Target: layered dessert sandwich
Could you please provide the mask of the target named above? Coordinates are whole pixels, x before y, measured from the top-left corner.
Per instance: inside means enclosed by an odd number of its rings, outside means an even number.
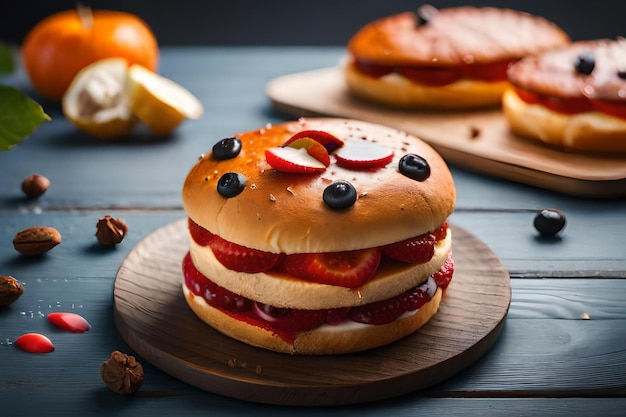
[[[571,41],[568,35],[554,23],[543,18],[514,10],[488,7],[456,7],[439,9],[427,5],[421,7],[415,12],[406,12],[382,18],[369,23],[354,34],[347,45],[347,55],[343,69],[348,90],[354,95],[371,102],[399,108],[445,110],[469,109],[500,106],[503,92],[508,85],[506,70],[509,64],[526,56],[565,46]]]
[[[447,220],[454,207],[456,191],[451,174],[445,162],[436,151],[420,139],[388,127],[347,119],[311,118],[274,125],[222,139],[192,167],[183,185],[182,198],[188,221],[190,248],[182,263],[184,281],[182,289],[188,305],[201,320],[221,333],[250,345],[289,354],[323,355],[357,352],[386,345],[412,334],[436,314],[445,292],[453,277],[452,236]]]
[[[608,39],[575,42],[565,48],[525,58],[510,67],[508,74],[511,85],[503,97],[503,110],[513,133],[547,144],[562,150],[588,152],[626,152],[626,40],[621,38],[616,40]]]

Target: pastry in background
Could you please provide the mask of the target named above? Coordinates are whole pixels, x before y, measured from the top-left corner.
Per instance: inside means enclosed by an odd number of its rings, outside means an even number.
[[[505,93],[503,100],[503,110],[513,132],[524,137],[535,139],[565,150],[608,152],[626,152],[626,39],[602,39],[598,40],[574,42],[569,47],[526,58],[511,66],[508,72],[509,79],[512,85]]]
[[[509,64],[525,56],[564,46],[570,42],[568,35],[555,24],[543,18],[510,9],[465,7],[449,8],[438,10],[431,6],[421,6],[416,13],[407,12],[379,19],[365,26],[354,35],[347,45],[347,56],[344,71],[348,89],[354,95],[373,102],[398,108],[448,110],[494,107],[501,105],[502,93],[508,85],[506,71]]]

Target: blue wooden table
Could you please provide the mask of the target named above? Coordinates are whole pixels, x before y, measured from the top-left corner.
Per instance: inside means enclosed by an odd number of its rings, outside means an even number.
[[[113,321],[113,283],[119,266],[133,247],[151,232],[184,217],[180,198],[182,181],[196,159],[222,137],[291,118],[273,111],[264,91],[265,83],[280,75],[336,65],[343,53],[342,48],[248,47],[162,48],[161,72],[190,89],[202,101],[206,113],[200,121],[186,121],[170,138],[154,140],[143,134],[129,143],[104,142],[79,132],[64,118],[58,105],[41,100],[53,120],[40,126],[33,135],[10,151],[0,153],[0,275],[12,275],[25,285],[25,293],[16,303],[0,310],[0,416],[196,416],[240,416],[325,415],[331,416],[428,415],[498,416],[505,415],[589,415],[624,416],[626,402],[626,200],[582,199],[482,175],[451,165],[459,196],[451,221],[477,236],[495,252],[511,275],[512,301],[501,338],[482,359],[449,380],[430,389],[371,404],[322,408],[304,408],[263,405],[218,396],[195,388],[173,378],[138,356],[145,369],[145,383],[135,396],[120,396],[106,389],[98,369],[114,349],[133,354],[119,334]],[[62,234],[64,242],[40,258],[25,258],[14,250],[11,240],[18,231],[34,225],[53,226]],[[106,214],[123,219],[130,229],[122,244],[112,248],[101,246],[94,237],[96,221]],[[558,239],[542,239],[532,225],[536,211],[545,208],[558,208],[567,214],[567,226]],[[45,318],[52,311],[72,311],[84,317],[93,325],[89,332],[75,335],[53,327]],[[32,331],[51,337],[57,350],[41,356],[20,351],[13,343],[19,335]],[[27,199],[21,191],[22,179],[37,171],[52,180],[49,190],[37,200]],[[19,71],[0,80],[32,93],[26,75]]]

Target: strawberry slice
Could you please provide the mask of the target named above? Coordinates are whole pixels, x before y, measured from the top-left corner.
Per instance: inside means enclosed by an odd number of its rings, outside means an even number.
[[[428,233],[419,236],[383,246],[382,249],[383,254],[393,259],[404,262],[411,263],[421,263],[428,262],[432,257],[434,253],[434,246],[437,240],[434,234]]]
[[[347,169],[356,170],[372,170],[384,167],[392,161],[394,154],[393,149],[387,147],[377,143],[365,141],[357,141],[353,142],[349,142],[343,147],[337,150],[335,153],[337,164]]]
[[[428,282],[417,287],[411,289],[393,298],[355,307],[350,310],[349,317],[356,322],[375,325],[380,325],[390,323],[406,312],[416,310],[428,302],[431,298],[436,288],[433,283]]]
[[[302,137],[290,142],[287,146],[297,149],[305,149],[309,155],[313,157],[324,164],[326,167],[330,165],[330,158],[329,154],[327,150],[323,145],[311,138],[307,137]]]
[[[252,301],[242,296],[236,294],[218,285],[207,278],[197,270],[188,251],[184,258],[182,268],[186,286],[196,295],[203,297],[207,303],[214,307],[220,308],[228,311],[239,312],[250,311],[252,308]]]
[[[230,242],[216,235],[215,234],[209,245],[215,257],[222,265],[231,270],[239,272],[252,273],[264,272],[275,266],[282,258],[282,254],[277,254],[247,247]]]
[[[295,254],[285,256],[282,266],[287,274],[318,283],[353,288],[358,288],[373,277],[381,260],[381,253],[379,247],[359,250],[340,252]]]
[[[326,316],[326,310],[303,310],[284,308],[279,308],[257,302],[253,303],[253,310],[258,317],[272,327],[279,330],[296,332],[312,330],[324,323]]]
[[[295,134],[281,146],[286,146],[298,139],[303,138],[310,138],[314,140],[323,145],[326,149],[328,153],[332,153],[336,149],[340,148],[344,145],[343,141],[335,136],[329,133],[324,131],[314,130],[304,130]]]
[[[190,218],[188,218],[188,227],[190,234],[192,238],[198,245],[203,246],[207,246],[211,241],[215,235],[196,223]]]
[[[444,264],[440,270],[433,275],[434,280],[436,281],[437,285],[443,289],[447,288],[452,279],[454,271],[454,264],[451,253],[450,253]]]
[[[326,165],[309,154],[306,149],[302,148],[298,149],[291,147],[274,147],[265,150],[266,159],[270,166],[278,171],[290,173],[309,174],[322,172],[326,169]]]

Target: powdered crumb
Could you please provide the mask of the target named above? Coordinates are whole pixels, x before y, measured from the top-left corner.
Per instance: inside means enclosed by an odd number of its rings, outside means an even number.
[[[262,373],[262,367],[259,363],[259,365],[256,365],[255,372],[256,375],[261,375]]]
[[[477,127],[472,125],[472,126],[469,127],[469,135],[470,139],[477,139],[481,134],[481,130]]]
[[[590,317],[587,313],[583,313],[581,316],[582,319],[585,320],[589,320],[590,318]]]

